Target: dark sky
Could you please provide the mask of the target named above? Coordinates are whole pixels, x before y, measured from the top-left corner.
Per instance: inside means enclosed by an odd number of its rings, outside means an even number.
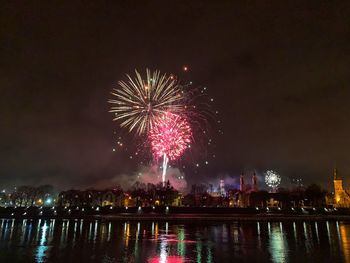
[[[76,187],[97,184],[121,174],[131,174],[137,170],[134,160],[129,160],[126,152],[112,152],[116,139],[113,133],[118,127],[108,110],[107,100],[112,86],[127,73],[137,68],[141,70],[147,67],[167,72],[180,73],[183,65],[188,65],[194,82],[208,87],[222,114],[224,136],[218,137],[215,153],[218,157],[205,169],[200,169],[197,174],[186,174],[189,182],[238,175],[242,169],[255,169],[259,172],[269,169],[277,170],[285,178],[295,176],[330,187],[332,168],[336,164],[350,186],[350,121],[350,87],[350,2],[345,1],[111,1],[0,1],[0,186],[7,187],[22,184],[51,183],[59,187]]]

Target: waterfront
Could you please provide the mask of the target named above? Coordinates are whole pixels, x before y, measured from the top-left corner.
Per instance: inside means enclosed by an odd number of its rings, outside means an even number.
[[[180,224],[173,222],[102,221],[96,220],[59,220],[55,219],[47,220],[27,220],[1,219],[0,224],[0,262],[152,262],[249,262],[330,262],[350,262],[350,223],[338,221],[328,222],[258,222],[192,223]]]

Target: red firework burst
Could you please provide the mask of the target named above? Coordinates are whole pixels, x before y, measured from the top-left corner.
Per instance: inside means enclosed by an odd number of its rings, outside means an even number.
[[[170,113],[168,112],[159,119],[149,133],[149,137],[154,157],[163,157],[165,156],[171,160],[175,160],[180,157],[189,146],[191,141],[192,133],[191,128],[189,124],[186,119],[176,114]]]

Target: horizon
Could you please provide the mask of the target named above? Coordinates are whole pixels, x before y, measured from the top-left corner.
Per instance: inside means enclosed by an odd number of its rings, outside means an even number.
[[[149,176],[144,179],[138,175],[134,175],[132,179],[130,175],[123,178],[128,181],[118,181],[119,176],[113,180],[99,184],[75,186],[68,186],[64,188],[61,188],[53,184],[39,184],[35,185],[25,184],[7,187],[0,187],[4,191],[8,193],[10,189],[15,190],[21,186],[31,186],[35,187],[45,185],[53,186],[56,192],[75,190],[82,191],[91,189],[94,190],[110,190],[119,187],[124,191],[130,191],[135,185],[142,184],[146,186],[149,184],[156,186],[162,184],[159,176],[155,179]],[[184,193],[190,193],[193,186],[205,185],[208,186],[212,185],[217,192],[220,187],[220,181],[224,182],[226,188],[232,190],[236,190],[240,188],[240,176],[243,176],[245,185],[251,186],[252,182],[251,182],[253,175],[256,171],[249,173],[240,173],[240,175],[236,177],[229,177],[213,179],[205,181],[197,182],[188,185],[185,178],[178,178],[174,176],[166,179],[175,190]],[[317,185],[331,194],[334,190],[334,185],[329,189],[316,182],[305,183],[302,178],[288,178],[282,177],[281,183],[278,185],[277,190],[280,189],[291,191],[301,188],[305,189],[311,185]],[[273,189],[267,185],[265,181],[265,176],[256,173],[258,191],[267,191],[269,192]],[[337,178],[343,181],[343,185],[347,188],[347,182],[339,174]],[[300,180],[295,182],[295,179]],[[332,183],[333,181],[333,174],[332,176]]]

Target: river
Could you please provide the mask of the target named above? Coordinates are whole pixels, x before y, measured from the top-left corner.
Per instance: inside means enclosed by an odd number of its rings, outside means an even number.
[[[0,219],[0,262],[92,262],[147,262],[154,263],[207,262],[328,262],[350,262],[350,222],[325,221],[319,222],[212,222],[205,223],[191,222],[186,223],[164,222],[111,221],[85,220],[30,220]]]

